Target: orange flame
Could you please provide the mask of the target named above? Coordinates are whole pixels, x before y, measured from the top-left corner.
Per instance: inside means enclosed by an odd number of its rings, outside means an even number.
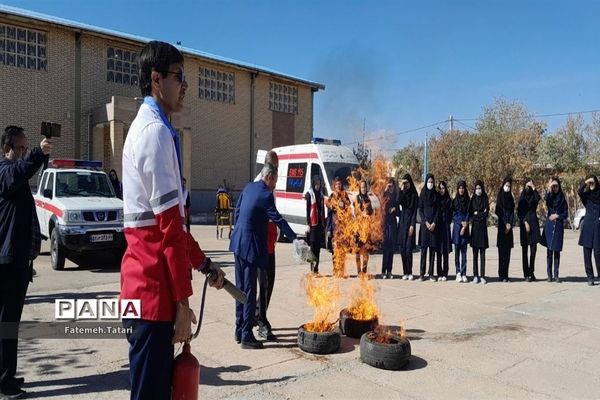
[[[364,178],[370,185],[370,192],[376,196],[379,201],[379,206],[374,206],[374,212],[370,215],[359,213],[354,209],[354,205],[349,204],[347,199],[339,199],[336,193],[332,193],[329,205],[336,211],[336,225],[333,240],[334,249],[333,260],[333,275],[337,278],[346,278],[346,254],[357,254],[363,245],[367,251],[373,250],[383,238],[384,212],[385,208],[384,199],[384,193],[388,178],[391,174],[392,164],[381,157],[374,160],[371,170],[357,169],[348,177],[349,193],[351,202],[355,199],[360,187],[360,180]]]
[[[341,292],[336,282],[332,279],[316,277],[312,273],[305,275],[305,289],[307,296],[307,302],[314,310],[314,320],[304,325],[305,330],[313,332],[324,332],[333,331],[336,325],[337,313],[339,301],[341,297]]]
[[[394,337],[406,338],[405,329],[405,320],[401,319],[397,330],[392,330],[392,326],[380,324],[373,331],[373,335],[371,335],[371,339],[378,343],[385,344],[396,343],[397,339]]]
[[[349,304],[347,310],[353,319],[360,320],[372,320],[379,317],[379,310],[375,302],[375,292],[376,290],[373,282],[365,277],[359,279],[357,283],[352,286]]]

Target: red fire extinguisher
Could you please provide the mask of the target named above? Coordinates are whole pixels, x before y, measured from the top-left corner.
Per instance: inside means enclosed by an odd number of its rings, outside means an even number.
[[[184,344],[182,351],[174,360],[172,375],[172,391],[171,400],[197,400],[200,381],[200,364],[197,359],[191,352],[190,341],[198,336],[202,322],[204,309],[206,291],[209,280],[213,278],[211,273],[207,274],[204,284],[200,310],[197,327],[189,341]],[[225,279],[223,288],[233,297],[243,305],[246,301],[246,294],[233,285],[229,280]]]

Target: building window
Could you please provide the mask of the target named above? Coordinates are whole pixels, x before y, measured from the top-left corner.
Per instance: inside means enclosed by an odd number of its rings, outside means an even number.
[[[235,74],[202,67],[199,67],[199,98],[207,100],[228,103],[235,103]]]
[[[296,114],[298,113],[298,91],[297,87],[287,85],[274,82],[270,82],[269,99],[269,110],[275,111]]]
[[[137,86],[138,84],[138,56],[136,52],[112,47],[107,47],[107,70],[106,75],[107,81],[126,85]]]
[[[26,69],[47,71],[47,34],[48,33],[4,24],[0,24],[0,64],[10,66]]]

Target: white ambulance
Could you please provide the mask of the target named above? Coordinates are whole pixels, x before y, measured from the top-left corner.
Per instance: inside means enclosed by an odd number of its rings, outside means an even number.
[[[98,161],[63,159],[50,160],[48,168],[43,171],[37,191],[34,196],[41,234],[44,239],[50,239],[51,267],[56,270],[63,270],[66,257],[75,253],[79,255],[86,254],[93,255],[95,251],[111,251],[117,259],[122,255],[126,246],[123,231],[123,202],[116,196],[107,174],[100,170],[102,163]]]
[[[306,221],[306,201],[304,197],[310,188],[312,176],[317,175],[321,176],[322,190],[327,199],[332,190],[334,177],[339,177],[346,186],[347,179],[351,172],[359,166],[358,160],[351,149],[341,145],[342,141],[318,138],[314,138],[310,144],[305,144],[286,146],[272,149],[277,153],[279,159],[278,178],[275,191],[277,209],[298,235],[304,235],[308,228]],[[258,150],[256,162],[263,166],[267,150]],[[375,195],[368,193],[374,208],[379,208],[379,201]],[[348,192],[351,201],[353,202],[356,192]]]

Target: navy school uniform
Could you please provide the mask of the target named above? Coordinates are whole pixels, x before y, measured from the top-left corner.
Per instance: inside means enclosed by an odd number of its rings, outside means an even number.
[[[416,221],[418,201],[418,196],[415,190],[400,191],[398,195],[399,218],[397,234],[398,248],[401,254],[403,266],[403,271],[404,275],[412,275],[413,253],[416,243]],[[413,235],[409,236],[409,230],[412,225],[413,229]]]
[[[545,195],[545,201],[548,209],[547,214],[548,217],[553,214],[557,214],[559,218],[554,221],[546,219],[540,242],[541,245],[547,247],[547,273],[549,280],[557,279],[559,275],[560,253],[562,251],[564,238],[564,222],[568,215],[568,205],[564,194],[561,192],[555,193],[550,192]]]

